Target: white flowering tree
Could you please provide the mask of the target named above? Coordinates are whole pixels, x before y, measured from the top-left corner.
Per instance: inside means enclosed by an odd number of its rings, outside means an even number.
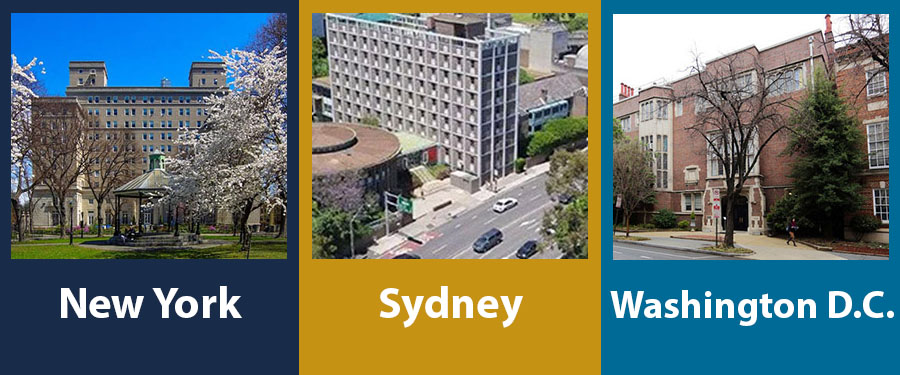
[[[234,49],[224,55],[211,51],[213,59],[222,60],[226,66],[228,87],[204,100],[210,105],[207,123],[201,128],[182,131],[177,142],[182,150],[172,162],[172,199],[184,199],[198,206],[213,207],[235,213],[239,216],[241,250],[249,257],[250,245],[250,234],[247,222],[252,212],[260,208],[286,207],[288,137],[286,104],[288,71],[287,58],[279,45],[259,53]]]
[[[20,201],[24,195],[29,194],[37,183],[32,172],[29,159],[30,148],[28,135],[31,130],[31,109],[32,99],[38,96],[32,88],[37,82],[33,69],[43,64],[34,57],[29,63],[23,66],[19,64],[16,56],[11,53],[11,92],[10,96],[11,136],[10,152],[11,162],[11,204],[13,208],[17,233],[19,242],[24,240],[24,227],[22,223],[23,213]]]

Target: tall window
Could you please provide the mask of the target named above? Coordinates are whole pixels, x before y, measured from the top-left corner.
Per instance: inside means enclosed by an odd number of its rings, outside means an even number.
[[[802,88],[802,83],[803,71],[802,67],[793,67],[770,75],[767,79],[767,85],[769,89],[768,94],[775,96],[790,93],[798,90]]]
[[[867,85],[867,97],[875,96],[883,94],[887,91],[887,82],[885,78],[885,72],[881,71],[872,71],[866,73]]]
[[[869,158],[869,168],[887,168],[889,165],[889,121],[867,124],[867,134]]]
[[[659,188],[668,188],[668,160],[667,156],[668,152],[668,135],[656,135],[656,149],[654,154],[656,162],[656,166],[655,166],[657,178],[656,187]]]
[[[889,222],[889,189],[873,189],[873,201],[874,215],[880,218],[884,224]]]
[[[675,116],[677,117],[682,115],[683,113],[683,104],[682,100],[677,100],[675,103]]]
[[[658,110],[657,111],[657,116],[655,116],[659,119],[667,119],[668,117],[668,102],[664,100],[658,100],[656,101]]]
[[[621,121],[622,128],[624,132],[629,132],[632,130],[631,119],[631,118],[632,117],[629,116],[622,118]]]
[[[653,118],[653,110],[654,102],[652,101],[648,101],[641,104],[640,113],[641,117],[641,121],[645,121],[650,120]]]

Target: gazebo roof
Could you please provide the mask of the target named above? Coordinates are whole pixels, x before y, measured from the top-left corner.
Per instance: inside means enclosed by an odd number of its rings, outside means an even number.
[[[169,175],[165,170],[159,169],[154,169],[137,177],[112,191],[115,196],[124,197],[143,197],[163,195],[169,183]]]

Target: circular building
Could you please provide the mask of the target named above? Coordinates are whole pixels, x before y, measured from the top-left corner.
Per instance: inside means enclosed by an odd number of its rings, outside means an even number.
[[[401,152],[400,140],[390,132],[376,127],[347,123],[312,123],[312,172],[313,178],[332,174],[359,171],[364,179],[367,189],[377,192],[394,189],[396,185],[397,167],[397,159]]]

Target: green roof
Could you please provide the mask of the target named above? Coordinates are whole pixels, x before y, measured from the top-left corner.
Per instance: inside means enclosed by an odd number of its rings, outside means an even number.
[[[374,22],[388,22],[394,19],[394,17],[387,13],[359,13],[354,17],[364,20]]]
[[[401,132],[395,132],[394,134],[398,139],[400,143],[401,154],[405,154],[418,151],[432,146],[436,144],[436,142],[430,140],[411,133]]]

